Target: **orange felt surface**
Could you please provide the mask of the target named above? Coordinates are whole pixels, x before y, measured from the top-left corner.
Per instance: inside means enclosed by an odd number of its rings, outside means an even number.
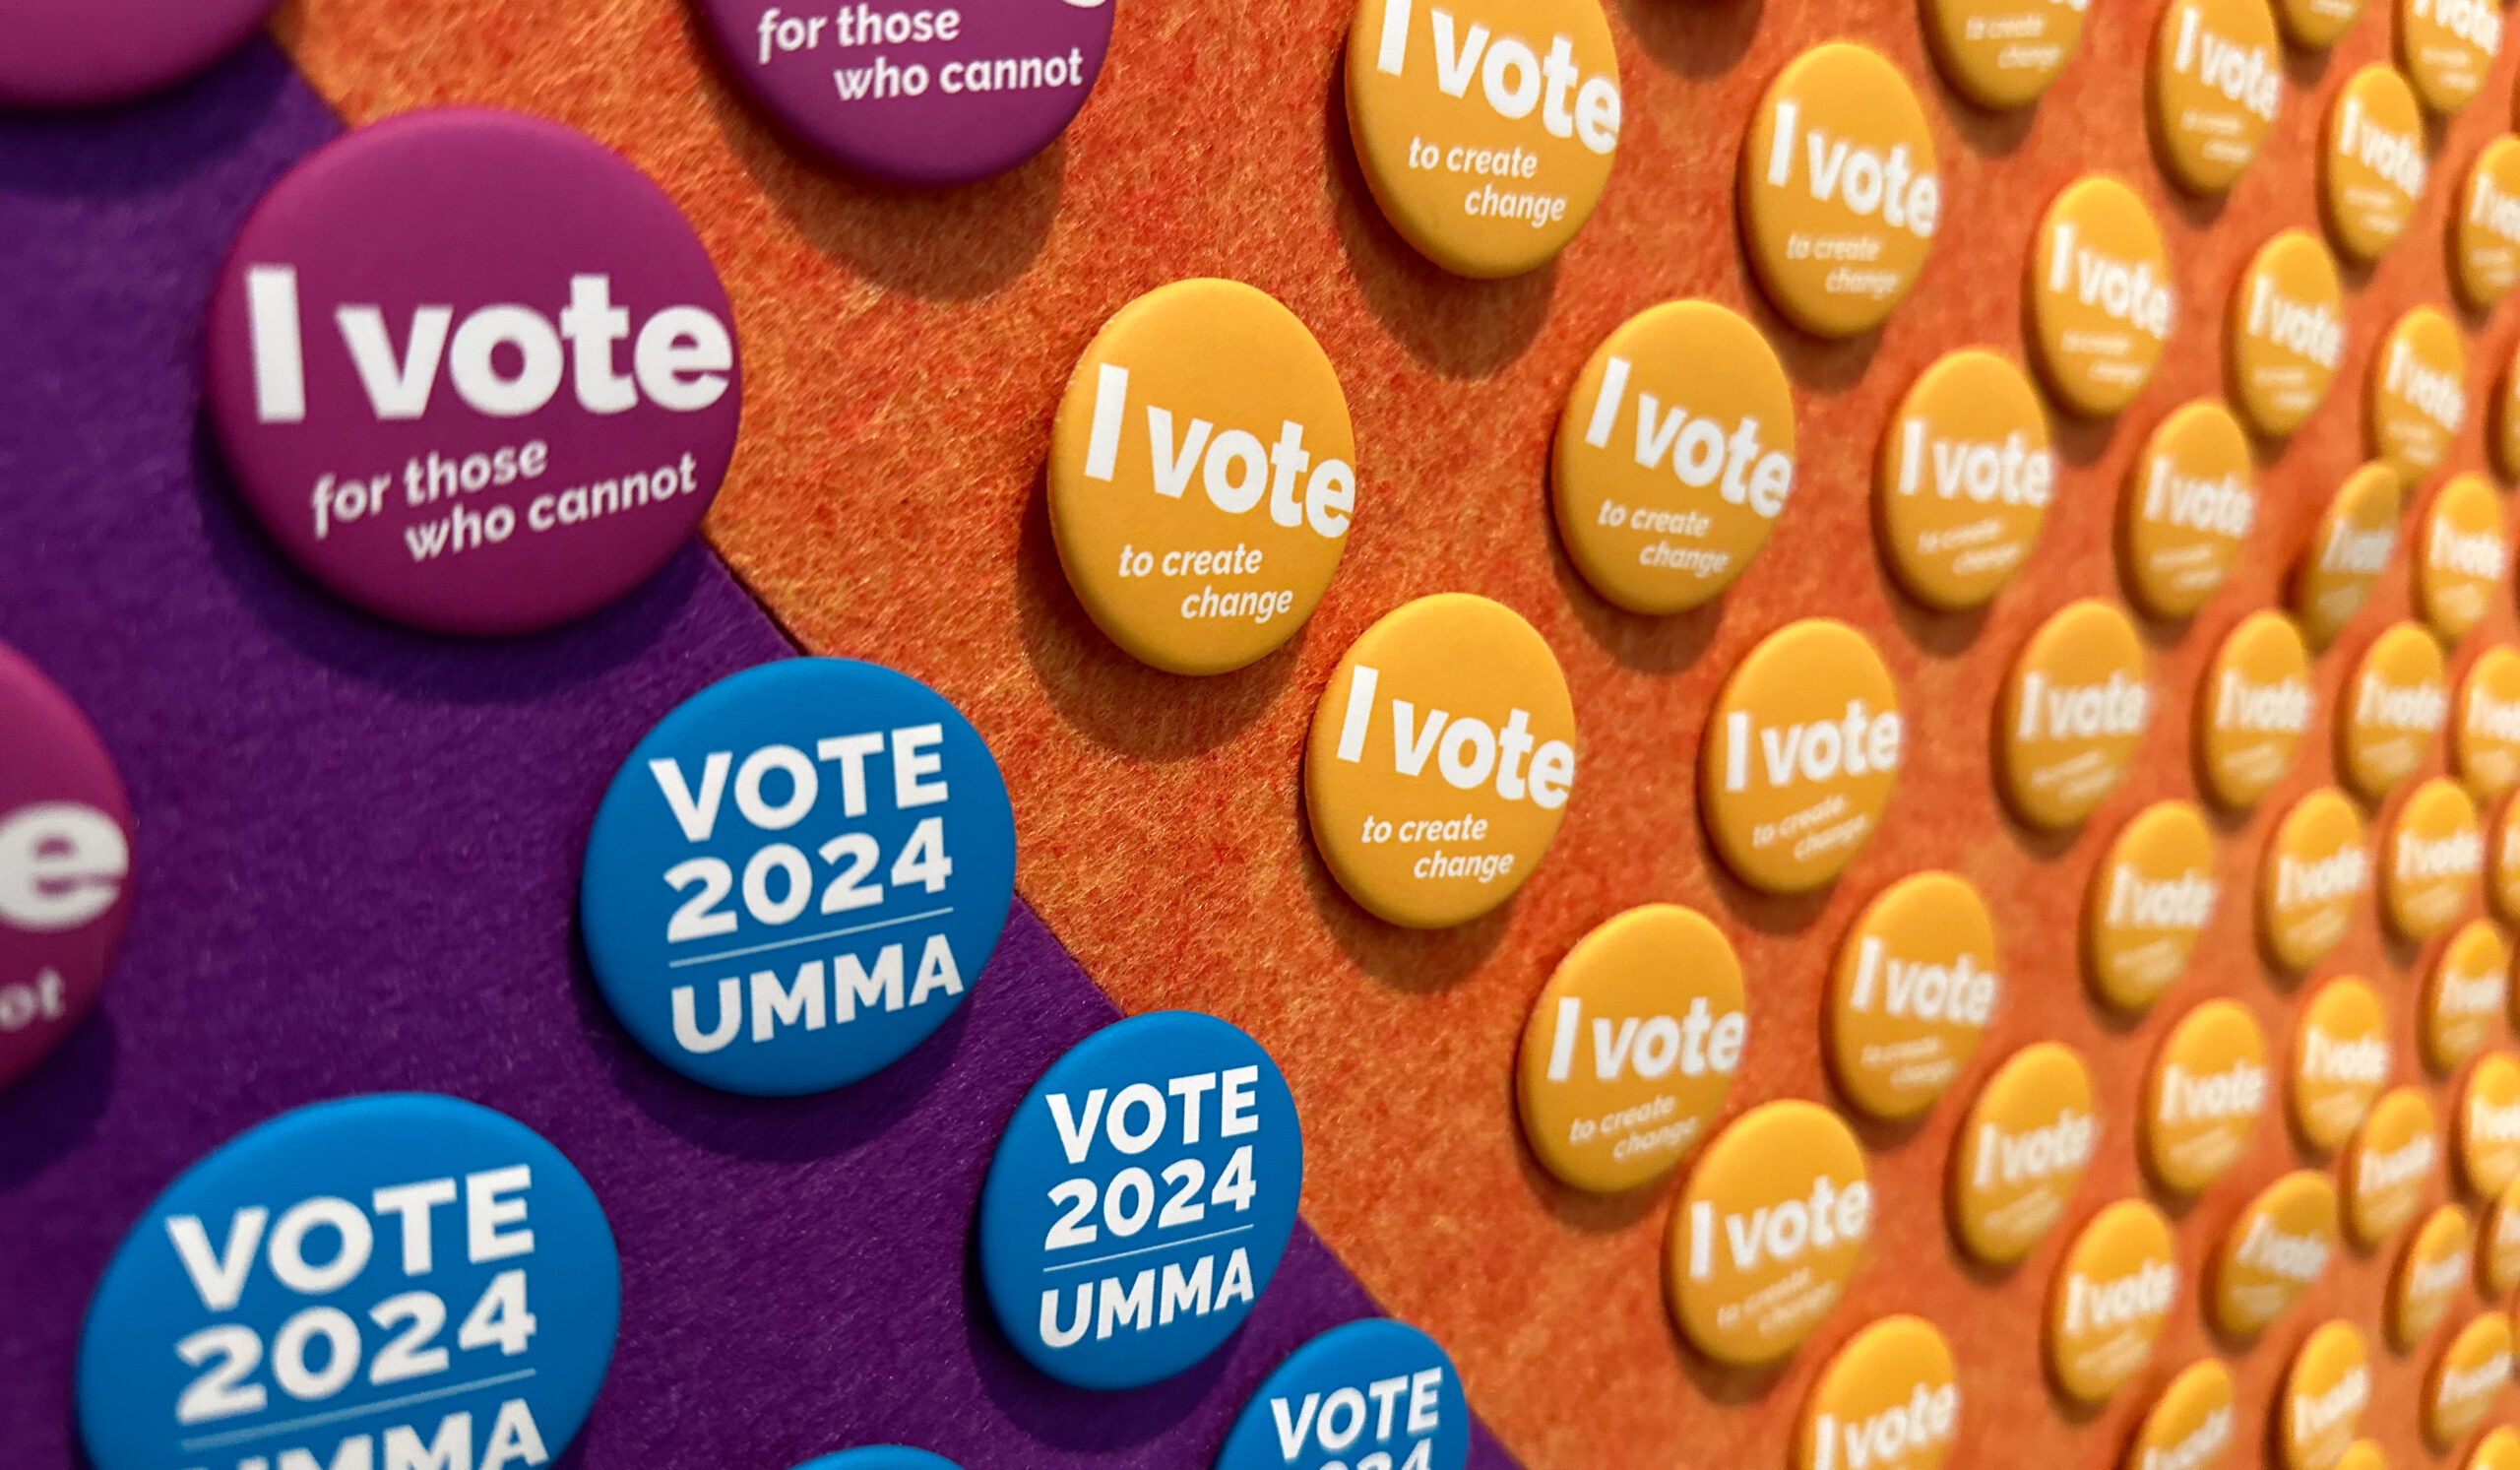
[[[2268,450],[2256,553],[2191,626],[2153,629],[2164,706],[2135,778],[2078,837],[2038,839],[2007,823],[1988,785],[1988,716],[2011,652],[2058,605],[2115,588],[2110,530],[2129,457],[2171,408],[2219,388],[2224,294],[2261,241],[2284,225],[2316,226],[2312,154],[2324,99],[2359,63],[2388,54],[2390,17],[2375,10],[2328,57],[2296,55],[2269,152],[2220,205],[2171,199],[2146,148],[2142,73],[2156,3],[2095,4],[2079,57],[2045,102],[2010,117],[1974,112],[1938,84],[1908,1],[1612,0],[1629,122],[1603,208],[1555,267],[1501,284],[1453,281],[1417,259],[1376,215],[1350,151],[1337,83],[1347,9],[1336,0],[1124,0],[1101,89],[1062,143],[1003,179],[930,196],[840,178],[803,160],[735,99],[672,0],[303,0],[278,26],[312,77],[355,121],[443,101],[510,104],[605,138],[664,182],[703,231],[736,303],[749,382],[743,442],[708,532],[736,570],[806,647],[879,659],[933,682],[972,714],[1006,767],[1023,832],[1022,891],[1127,1007],[1198,1006],[1251,1029],[1285,1064],[1308,1125],[1307,1216],[1379,1299],[1449,1344],[1479,1410],[1535,1468],[1781,1463],[1801,1393],[1833,1348],[1875,1314],[1915,1310],[1938,1321],[1956,1346],[1966,1402],[1957,1465],[2110,1463],[2155,1389],[2211,1343],[2187,1290],[2152,1370],[2098,1415],[2059,1413],[2037,1372],[2042,1294],[2071,1227],[2140,1183],[2128,1122],[2153,1042],[2201,997],[2241,996],[2281,1039],[2304,989],[2277,983],[2253,952],[2248,901],[2260,840],[2291,797],[2327,777],[2323,737],[2256,816],[2223,824],[2226,901],[2189,978],[2139,1027],[2106,1025],[2082,999],[2073,939],[2086,877],[2114,827],[2146,800],[2189,792],[2187,698],[2220,634],[2270,599],[2331,488],[2361,461],[2361,381],[2372,343],[2405,306],[2444,299],[2442,220],[2467,160],[2506,122],[2513,67],[2434,140],[2435,183],[2407,238],[2372,271],[2349,271],[2352,341],[2340,384],[2301,435]],[[1771,1374],[1712,1372],[1677,1345],[1661,1303],[1658,1258],[1669,1189],[1597,1201],[1547,1183],[1518,1141],[1510,1067],[1526,1009],[1556,960],[1595,923],[1650,899],[1696,905],[1734,937],[1752,985],[1753,1039],[1732,1111],[1774,1096],[1825,1096],[1816,1015],[1835,942],[1865,900],[1901,874],[1940,864],[1972,876],[1991,898],[2012,987],[1996,1027],[1953,1096],[1910,1133],[1869,1135],[1883,1214],[1868,1269],[1804,1351]],[[1363,480],[1348,560],[1301,637],[1247,671],[1202,682],[1138,668],[1094,632],[1062,581],[1045,524],[1040,477],[1052,412],[1076,355],[1109,312],[1158,284],[1209,273],[1268,288],[1310,324],[1344,376]],[[1370,920],[1331,885],[1302,831],[1298,758],[1315,696],[1349,639],[1402,600],[1442,589],[1486,593],[1528,615],[1563,661],[1584,734],[1584,764],[1558,844],[1515,904],[1450,933],[1407,933]],[[1902,390],[1941,351],[1979,342],[2018,354],[2023,256],[2045,201],[2088,165],[2117,170],[2158,205],[2185,294],[2183,322],[2155,384],[2116,424],[2059,424],[2066,471],[2046,538],[2024,575],[1982,615],[1926,615],[1894,594],[1872,551],[1867,495],[1875,439]],[[1799,396],[1799,488],[1765,554],[1716,606],[1663,621],[1617,613],[1580,584],[1550,531],[1544,476],[1561,396],[1593,346],[1633,311],[1694,293],[1746,309],[1780,345]],[[1916,295],[1876,338],[1829,347],[1796,335],[1759,301],[1732,232],[1733,156],[1758,91],[1800,48],[1841,33],[1873,39],[1918,82],[1942,154],[1946,223]],[[1834,888],[1792,902],[1752,897],[1720,873],[1695,821],[1693,760],[1702,713],[1727,671],[1767,631],[1814,612],[1844,617],[1878,640],[1914,715],[1910,762],[1880,836]],[[2017,1046],[2048,1036],[2091,1054],[2110,1126],[2068,1225],[2008,1275],[1970,1271],[1946,1244],[1938,1198],[1950,1132],[1974,1084]],[[2308,1304],[2233,1357],[2252,1460],[2286,1355],[2326,1312],[2377,1323],[2388,1259],[2347,1255]],[[2300,1157],[2272,1117],[2243,1165],[2176,1217],[2191,1271],[2254,1191]],[[2371,974],[2398,1014],[2402,1073],[2415,1068],[2411,1006],[2428,954],[2385,943],[2368,909],[2327,972]],[[2424,1361],[2381,1351],[2369,1427],[2399,1466],[2433,1464],[2416,1430]],[[2486,388],[2514,342],[2511,309],[2469,327],[2474,413],[2456,463],[2481,466]],[[2317,667],[2323,710],[2361,645],[2408,605],[2402,572]],[[2507,598],[2456,659],[2515,631]]]

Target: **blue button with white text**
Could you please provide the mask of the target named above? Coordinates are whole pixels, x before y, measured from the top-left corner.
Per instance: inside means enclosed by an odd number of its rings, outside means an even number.
[[[1216,1465],[1221,1470],[1462,1470],[1469,1448],[1468,1410],[1456,1371],[1441,1346],[1415,1326],[1375,1317],[1331,1328],[1298,1348],[1262,1383],[1235,1422]]]

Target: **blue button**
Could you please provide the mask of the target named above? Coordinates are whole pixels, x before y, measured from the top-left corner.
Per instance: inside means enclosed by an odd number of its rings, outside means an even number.
[[[871,1446],[841,1451],[819,1457],[798,1466],[793,1470],[961,1470],[953,1462],[927,1451],[900,1446]]]
[[[111,1259],[90,1308],[78,1352],[76,1401],[80,1430],[94,1470],[220,1470],[251,1465],[469,1465],[475,1470],[536,1466],[560,1453],[582,1426],[606,1372],[620,1315],[619,1265],[612,1235],[588,1183],[557,1150],[522,1123],[469,1102],[429,1095],[378,1095],[314,1104],[242,1133],[188,1171],[152,1204]]]
[[[639,1045],[677,1072],[714,1088],[764,1097],[816,1093],[860,1080],[898,1059],[939,1027],[961,1003],[997,944],[1012,903],[1016,840],[1007,792],[986,743],[951,704],[919,681],[870,663],[806,657],[752,669],[716,683],[666,716],[634,749],[603,799],[592,828],[580,895],[583,935],[595,977],[612,1010]]]
[[[1027,1095],[1001,1139],[981,1192],[978,1222],[982,1284],[1003,1330],[1022,1356],[1051,1377],[1081,1387],[1117,1390],[1152,1383],[1185,1371],[1212,1352],[1241,1323],[1277,1269],[1293,1225],[1302,1173],[1302,1144],[1292,1099],[1280,1070],[1256,1041],[1225,1021],[1190,1012],[1162,1012],[1123,1020],[1083,1041],[1055,1062]]]
[[[1237,1419],[1217,1461],[1217,1470],[1462,1470],[1469,1452],[1469,1414],[1457,1374],[1447,1354],[1430,1336],[1405,1323],[1379,1318],[1345,1323],[1314,1338],[1292,1353],[1258,1389]]]

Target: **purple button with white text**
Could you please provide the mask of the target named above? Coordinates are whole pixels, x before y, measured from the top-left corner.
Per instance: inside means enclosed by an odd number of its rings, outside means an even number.
[[[611,603],[651,576],[689,539],[720,487],[735,443],[741,392],[731,308],[705,248],[672,201],[638,169],[598,142],[546,121],[499,111],[453,109],[408,113],[356,132],[311,156],[275,185],[250,216],[218,282],[210,318],[208,403],[218,437],[243,497],[281,548],[331,591],[385,617],[440,632],[493,637],[554,626]]]
[[[7,0],[0,4],[0,106],[80,107],[122,101],[166,87],[204,70],[241,44],[274,9],[275,0]]]
[[[800,140],[839,162],[874,177],[905,184],[953,185],[992,176],[1033,157],[1059,136],[1086,100],[1102,68],[1111,32],[1113,0],[962,0],[939,6],[920,0],[858,0],[821,5],[743,0],[697,0],[726,64],[740,86]]]

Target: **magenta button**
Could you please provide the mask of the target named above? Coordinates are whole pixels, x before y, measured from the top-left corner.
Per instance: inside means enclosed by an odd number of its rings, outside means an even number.
[[[1112,0],[899,0],[773,4],[760,0],[699,0],[699,7],[736,83],[797,137],[826,156],[863,173],[902,184],[950,185],[985,178],[1025,161],[1057,138],[1082,106],[1102,67],[1112,26]]]
[[[84,107],[123,100],[174,84],[203,70],[241,44],[274,8],[275,0],[0,0],[0,106]]]
[[[652,575],[688,540],[719,489],[736,439],[741,388],[730,307],[704,246],[669,199],[639,170],[598,143],[546,121],[492,110],[405,113],[320,150],[281,180],[253,211],[220,276],[210,315],[208,403],[219,440],[245,500],[282,549],[323,585],[380,615],[440,632],[500,636],[553,626],[612,602]]]

